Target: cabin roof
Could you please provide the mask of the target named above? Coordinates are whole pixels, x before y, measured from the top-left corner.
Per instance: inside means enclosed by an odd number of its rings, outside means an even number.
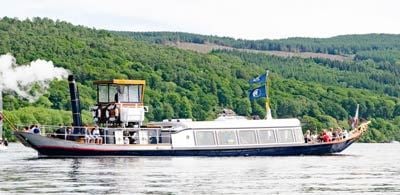
[[[102,80],[94,81],[94,84],[110,84],[127,85],[145,85],[145,80],[132,80],[118,79],[115,79],[111,80]]]
[[[177,121],[170,122],[166,122],[150,123],[154,125],[167,126],[171,126],[177,129],[208,129],[212,130],[219,129],[241,129],[250,128],[248,129],[255,128],[273,128],[298,127],[302,126],[299,120],[295,118],[290,119],[281,119],[259,120],[237,119],[220,120],[212,121],[187,121],[175,122]]]

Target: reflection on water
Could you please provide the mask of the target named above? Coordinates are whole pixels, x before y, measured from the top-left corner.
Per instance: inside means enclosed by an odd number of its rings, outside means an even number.
[[[11,144],[8,150],[0,152],[0,194],[21,193],[49,193],[100,194],[205,194],[248,194],[305,193],[309,194],[334,193],[363,193],[400,194],[400,144],[354,144],[342,154],[322,156],[274,157],[174,157],[140,157],[106,158],[42,159],[38,159],[36,152],[19,144]]]

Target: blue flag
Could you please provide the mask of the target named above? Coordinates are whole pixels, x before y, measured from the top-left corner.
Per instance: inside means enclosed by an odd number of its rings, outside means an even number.
[[[264,84],[263,86],[256,88],[250,91],[249,97],[251,101],[252,100],[263,97],[267,97],[266,88]]]
[[[265,83],[267,79],[267,75],[265,74],[263,74],[259,76],[250,80],[249,81],[250,84],[259,83]]]

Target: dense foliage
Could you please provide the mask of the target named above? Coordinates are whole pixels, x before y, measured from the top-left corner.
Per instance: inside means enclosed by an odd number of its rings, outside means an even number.
[[[222,108],[231,108],[240,115],[250,116],[254,115],[265,116],[264,102],[262,99],[252,102],[246,97],[250,87],[248,79],[263,73],[267,67],[272,73],[270,93],[274,117],[299,117],[304,123],[305,128],[320,129],[330,126],[341,126],[348,127],[347,121],[349,116],[353,114],[357,103],[361,104],[361,117],[373,120],[371,131],[364,137],[364,141],[379,141],[400,140],[400,108],[398,70],[399,65],[397,60],[391,61],[384,57],[371,58],[375,53],[366,52],[358,54],[358,60],[353,62],[340,62],[317,59],[283,58],[257,54],[229,51],[216,51],[209,54],[202,54],[149,43],[103,30],[97,30],[70,24],[66,22],[38,18],[23,21],[3,17],[0,21],[0,54],[11,53],[16,57],[18,64],[23,64],[39,58],[52,61],[58,66],[69,69],[78,79],[83,108],[87,110],[94,102],[96,94],[92,84],[93,80],[118,78],[125,79],[145,79],[148,85],[145,96],[145,103],[150,106],[150,111],[146,116],[149,121],[167,118],[192,118],[196,120],[213,119]],[[29,124],[36,123],[47,124],[70,123],[69,103],[67,81],[53,81],[47,93],[34,103],[18,98],[11,92],[6,93],[4,99],[5,113],[16,124]],[[90,113],[84,113],[86,123],[90,123]],[[396,53],[392,51],[390,59],[398,59]],[[388,49],[385,42],[376,46]],[[390,50],[396,51],[394,42]],[[11,127],[7,124],[8,136]],[[386,35],[377,36],[385,40]],[[386,56],[384,52],[375,56]],[[362,46],[367,48],[368,44]]]

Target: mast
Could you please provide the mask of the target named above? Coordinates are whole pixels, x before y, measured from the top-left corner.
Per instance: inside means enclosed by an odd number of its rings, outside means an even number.
[[[269,78],[269,70],[266,70],[265,88],[266,94],[265,102],[266,114],[265,118],[268,119],[266,120],[272,119],[271,109],[270,107],[269,90],[269,83],[270,85]]]

